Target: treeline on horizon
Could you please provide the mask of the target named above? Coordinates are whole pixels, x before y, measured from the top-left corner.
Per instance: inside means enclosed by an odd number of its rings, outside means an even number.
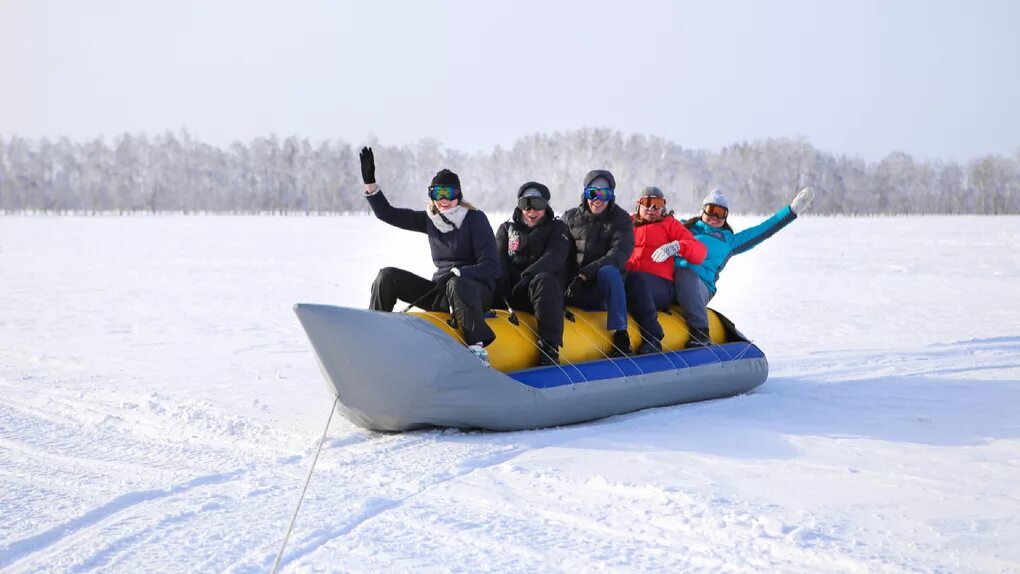
[[[580,202],[583,175],[592,168],[610,169],[617,178],[617,200],[629,207],[644,186],[655,185],[665,190],[670,206],[680,214],[695,213],[707,191],[717,186],[726,192],[736,213],[769,213],[786,204],[800,187],[811,185],[817,192],[812,213],[853,215],[896,214],[1020,214],[1020,148],[1013,157],[986,155],[964,163],[920,161],[897,151],[876,162],[822,152],[803,140],[773,139],[730,145],[718,151],[687,149],[666,139],[599,128],[523,137],[509,148],[495,147],[491,152],[470,154],[444,148],[437,140],[426,139],[407,146],[388,146],[369,141],[375,151],[378,181],[394,205],[419,208],[425,204],[426,188],[435,172],[444,167],[459,173],[465,199],[483,209],[509,211],[515,205],[516,191],[524,181],[535,180],[551,187],[553,208],[559,213]],[[338,140],[312,144],[306,139],[272,136],[221,148],[198,141],[182,130],[153,136],[125,134],[108,143],[104,138],[84,142],[0,136],[0,212],[85,213],[349,213],[366,211],[357,154],[361,146]]]

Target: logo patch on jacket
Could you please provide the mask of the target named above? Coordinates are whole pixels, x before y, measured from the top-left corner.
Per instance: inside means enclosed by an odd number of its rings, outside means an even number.
[[[508,255],[515,255],[520,246],[520,235],[518,231],[514,229],[510,229],[508,236]]]

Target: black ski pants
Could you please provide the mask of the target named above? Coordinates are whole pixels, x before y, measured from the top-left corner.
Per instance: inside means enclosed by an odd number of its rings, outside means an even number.
[[[391,312],[399,299],[427,311],[452,311],[467,343],[489,345],[495,338],[495,334],[484,321],[484,311],[492,305],[492,290],[485,284],[473,279],[451,275],[437,282],[426,279],[399,268],[388,267],[380,270],[372,286],[370,309]]]
[[[565,287],[553,273],[543,272],[534,276],[530,282],[526,291],[522,290],[515,293],[507,293],[503,296],[509,301],[512,309],[535,313],[538,325],[538,334],[540,339],[557,348],[563,345],[564,316],[565,310],[564,291]],[[497,301],[497,305],[501,308],[506,306],[506,301]]]

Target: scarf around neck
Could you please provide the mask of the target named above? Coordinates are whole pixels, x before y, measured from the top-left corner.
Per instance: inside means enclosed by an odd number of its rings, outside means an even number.
[[[430,205],[426,212],[434,225],[441,233],[447,233],[461,227],[466,216],[469,210],[461,204],[445,211],[438,211],[429,201]]]

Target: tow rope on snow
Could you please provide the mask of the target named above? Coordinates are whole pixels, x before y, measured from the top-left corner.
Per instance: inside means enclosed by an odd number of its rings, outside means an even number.
[[[271,574],[275,574],[280,564],[290,535],[295,524],[298,513],[309,484],[332,418],[340,399],[339,394],[337,394],[331,408],[322,436],[319,441],[309,472],[298,500],[287,530],[271,571]]]

